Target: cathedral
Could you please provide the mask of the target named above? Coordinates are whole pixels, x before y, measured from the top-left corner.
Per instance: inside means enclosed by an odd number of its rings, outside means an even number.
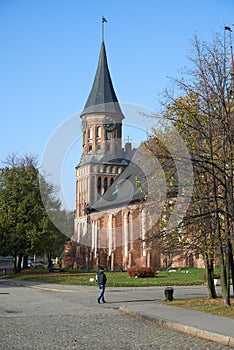
[[[74,234],[71,240],[67,245],[64,252],[63,266],[89,270],[101,267],[109,270],[124,271],[132,267],[150,267],[157,269],[164,265],[164,257],[155,240],[148,239],[155,229],[154,224],[157,211],[161,212],[160,204],[163,202],[158,195],[158,202],[155,207],[155,192],[146,205],[146,198],[150,198],[150,183],[147,168],[143,166],[146,162],[141,150],[133,148],[129,140],[123,145],[122,134],[124,115],[114,89],[107,60],[104,38],[102,39],[97,69],[91,90],[83,110],[80,115],[82,132],[82,153],[79,163],[76,167],[76,205],[74,227]],[[180,257],[179,266],[183,265]]]
[[[137,151],[133,149],[130,140],[123,145],[122,134],[123,121],[125,117],[123,113],[114,89],[108,65],[104,40],[102,40],[97,70],[89,96],[81,114],[82,142],[82,153],[79,163],[76,168],[76,205],[73,242],[75,246],[76,268],[96,269],[101,266],[107,269],[120,271],[135,266],[145,266],[158,268],[160,264],[158,252],[151,242],[148,246],[144,241],[147,233],[147,214],[143,204],[145,195],[147,191],[147,184],[144,188],[145,174],[135,160]],[[68,243],[65,251],[72,250]]]

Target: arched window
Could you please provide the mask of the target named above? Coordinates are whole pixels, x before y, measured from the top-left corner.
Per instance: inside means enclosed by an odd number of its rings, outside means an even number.
[[[101,137],[101,126],[98,126],[97,129],[97,138],[100,139]]]
[[[110,181],[110,186],[113,184],[114,180],[112,177]]]
[[[107,173],[108,171],[108,166],[105,166],[104,168],[104,172]]]
[[[106,176],[104,179],[104,194],[107,190],[108,186],[108,181]]]
[[[98,194],[101,194],[101,177],[98,177],[97,184],[97,190]]]

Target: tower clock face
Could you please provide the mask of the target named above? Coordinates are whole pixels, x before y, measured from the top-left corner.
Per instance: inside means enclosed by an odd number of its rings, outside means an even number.
[[[87,125],[86,119],[82,119],[81,124],[81,129],[83,133],[86,129]]]
[[[103,126],[106,130],[110,132],[114,130],[116,126],[116,122],[114,118],[110,116],[106,116],[103,120]]]

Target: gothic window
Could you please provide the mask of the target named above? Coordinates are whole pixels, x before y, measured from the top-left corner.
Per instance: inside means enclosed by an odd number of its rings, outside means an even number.
[[[99,125],[97,128],[97,138],[100,139],[101,139],[101,128]]]
[[[112,185],[114,181],[113,177],[112,179],[111,177],[110,184],[111,185]]]
[[[88,131],[88,144],[89,142],[88,147],[88,151],[89,153],[92,149],[92,136],[93,132],[92,128],[89,128]]]
[[[101,177],[98,177],[97,184],[97,190],[98,194],[101,194]]]
[[[108,181],[106,176],[104,179],[104,194],[107,190],[108,186]]]

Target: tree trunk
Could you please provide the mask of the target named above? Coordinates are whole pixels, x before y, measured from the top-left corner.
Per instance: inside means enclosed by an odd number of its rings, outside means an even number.
[[[229,306],[231,305],[230,298],[230,256],[229,245],[227,241],[226,254],[226,285],[227,293],[226,298],[225,305]]]
[[[48,261],[48,267],[50,272],[54,271],[53,270],[53,264],[51,256],[51,253],[48,253],[48,257],[47,255]]]
[[[231,273],[232,283],[233,297],[234,295],[234,264],[233,255],[232,244],[230,240],[229,242],[229,249],[230,259],[229,257],[230,263],[230,267]]]
[[[17,252],[15,252],[14,255],[13,265],[14,267],[14,273],[17,273],[18,272],[17,267]]]
[[[227,281],[227,260],[225,265],[225,258],[223,248],[221,244],[222,244],[221,237],[220,240],[219,245],[220,243],[219,252],[220,252],[219,257],[220,263],[221,281],[221,285],[223,304],[225,306],[230,306],[230,298],[229,287]]]
[[[21,252],[18,257],[17,266],[17,272],[21,272],[21,267],[23,255]]]
[[[213,259],[208,257],[208,255],[206,252],[204,257],[205,263],[205,265],[207,281],[208,294],[209,298],[217,298],[216,289],[215,290],[214,279],[214,268]]]
[[[25,255],[23,257],[23,269],[26,269],[28,266],[28,257],[29,256]]]

